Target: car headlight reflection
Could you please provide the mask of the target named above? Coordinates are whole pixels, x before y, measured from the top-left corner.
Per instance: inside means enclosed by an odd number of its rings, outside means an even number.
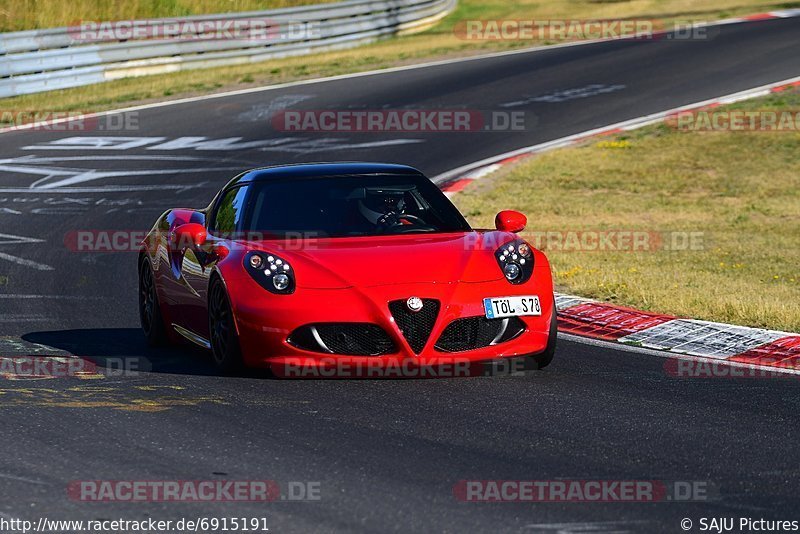
[[[272,280],[273,285],[277,291],[284,291],[289,286],[290,280],[286,274],[281,273],[275,275]]]
[[[293,269],[287,261],[275,255],[269,255],[254,251],[247,254],[244,260],[244,266],[253,279],[270,292],[278,294],[290,294],[294,292],[296,285]]]
[[[521,239],[517,239],[509,242],[498,248],[495,254],[496,259],[506,279],[512,284],[521,284],[529,280],[533,273],[534,261],[532,249],[528,243]]]
[[[504,268],[504,272],[505,276],[508,280],[513,282],[515,280],[520,276],[521,270],[519,265],[514,263],[507,263]]]

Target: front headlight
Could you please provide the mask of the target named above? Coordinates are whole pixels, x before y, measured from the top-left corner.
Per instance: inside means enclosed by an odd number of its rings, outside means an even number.
[[[244,265],[249,274],[263,287],[273,293],[278,294],[290,294],[294,292],[296,285],[294,271],[290,264],[285,260],[275,255],[256,251],[245,254]]]
[[[521,270],[518,264],[514,263],[507,263],[503,269],[506,277],[509,281],[513,281],[517,279],[521,274]]]
[[[534,260],[533,253],[530,245],[521,239],[516,239],[501,246],[495,253],[500,268],[508,282],[512,284],[521,284],[527,282],[533,274]]]

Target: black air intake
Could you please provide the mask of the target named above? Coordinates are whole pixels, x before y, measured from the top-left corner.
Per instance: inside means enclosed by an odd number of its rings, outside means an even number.
[[[462,352],[499,344],[515,338],[525,330],[525,324],[517,317],[490,319],[482,316],[459,319],[452,322],[445,328],[435,346],[436,350],[447,352]]]
[[[289,336],[288,341],[292,345],[304,350],[332,354],[362,356],[376,356],[394,353],[397,349],[394,342],[380,326],[369,323],[318,323],[303,326],[297,329]]]

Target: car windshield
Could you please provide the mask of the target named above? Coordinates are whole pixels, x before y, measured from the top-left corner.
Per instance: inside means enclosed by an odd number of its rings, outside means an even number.
[[[357,176],[265,181],[253,185],[244,219],[244,231],[258,232],[277,237],[313,235],[323,237],[365,236],[422,233],[464,232],[471,230],[465,219],[439,189],[424,176]]]

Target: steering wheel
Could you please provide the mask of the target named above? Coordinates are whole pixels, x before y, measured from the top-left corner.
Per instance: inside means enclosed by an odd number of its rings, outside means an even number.
[[[384,215],[377,221],[380,229],[380,233],[386,233],[401,234],[421,231],[426,232],[434,231],[435,227],[426,224],[424,220],[417,216],[408,214],[399,214],[393,211]],[[404,220],[412,224],[403,224]]]
[[[422,226],[429,226],[419,217],[414,215],[406,214],[401,214],[397,216],[398,221],[405,220],[414,224]]]

